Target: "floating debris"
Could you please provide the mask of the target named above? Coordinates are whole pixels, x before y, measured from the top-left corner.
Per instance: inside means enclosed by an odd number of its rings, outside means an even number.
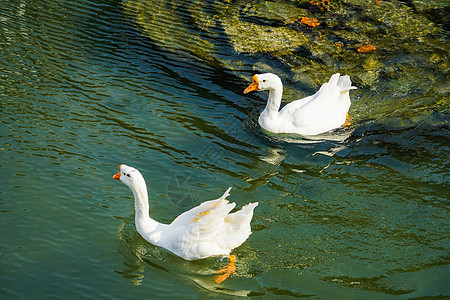
[[[302,23],[309,26],[314,28],[315,27],[316,27],[322,23],[320,22],[316,19],[314,18],[304,17],[299,21]]]
[[[345,45],[341,42],[339,41],[334,43],[337,47],[341,48]]]
[[[361,53],[364,53],[376,50],[376,47],[374,45],[370,44],[366,45],[365,45],[359,48],[357,51]]]

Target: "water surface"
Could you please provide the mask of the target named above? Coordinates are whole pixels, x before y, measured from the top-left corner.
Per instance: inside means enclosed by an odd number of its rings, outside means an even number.
[[[258,113],[264,108],[266,95],[262,93],[246,97],[241,94],[254,72],[272,71],[271,63],[286,71],[276,55],[237,53],[221,27],[216,28],[217,57],[241,62],[226,66],[221,62],[214,64],[207,56],[157,43],[130,18],[120,1],[48,1],[14,0],[0,2],[0,53],[1,157],[0,220],[2,227],[0,250],[0,294],[2,298],[149,298],[153,299],[226,298],[230,295],[285,299],[307,297],[315,299],[408,298],[449,295],[449,228],[448,175],[449,159],[448,70],[439,59],[440,67],[425,69],[440,93],[433,93],[426,83],[414,89],[385,72],[373,84],[383,86],[374,89],[361,79],[363,72],[350,74],[360,90],[352,92],[354,125],[344,141],[322,140],[310,144],[297,136],[275,136],[261,130],[257,124]],[[127,187],[111,178],[122,162],[138,168],[146,178],[150,197],[150,214],[160,222],[169,222],[179,214],[203,201],[219,197],[228,186],[234,186],[229,199],[241,206],[252,201],[259,201],[252,224],[253,232],[247,242],[233,252],[237,257],[237,275],[218,285],[213,282],[214,272],[227,262],[217,257],[190,263],[145,242],[134,229],[133,197]],[[292,92],[305,87],[305,94],[314,90],[314,86],[292,80],[285,83]],[[442,46],[446,41],[440,33],[435,36],[439,55],[449,55]],[[190,11],[177,5],[182,20],[189,20]],[[205,32],[192,25],[189,31],[206,37]],[[434,26],[444,29],[438,18]],[[410,108],[407,113],[402,113],[401,106]],[[323,83],[328,76],[317,75]]]

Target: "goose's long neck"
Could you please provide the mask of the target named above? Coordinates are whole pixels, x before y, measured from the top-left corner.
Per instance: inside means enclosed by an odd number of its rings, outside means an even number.
[[[147,188],[144,180],[137,183],[139,184],[134,185],[132,189],[133,194],[135,199],[135,221],[136,227],[138,231],[141,235],[147,235],[156,230],[159,223],[156,221],[150,218],[149,213],[149,206]]]
[[[277,86],[276,88],[269,90],[269,94],[267,103],[264,111],[263,112],[267,117],[272,118],[278,117],[278,114],[282,99],[282,86]]]

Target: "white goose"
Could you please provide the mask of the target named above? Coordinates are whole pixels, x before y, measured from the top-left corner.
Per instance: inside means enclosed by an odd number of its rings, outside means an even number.
[[[186,260],[192,260],[201,259],[213,256],[229,256],[232,249],[241,245],[251,234],[250,222],[252,218],[254,209],[258,204],[257,202],[247,204],[240,210],[233,213],[228,213],[235,207],[235,203],[230,203],[225,199],[229,194],[230,188],[218,199],[205,202],[181,214],[170,224],[162,224],[150,218],[148,196],[145,180],[138,170],[123,164],[119,166],[119,172],[112,177],[118,179],[130,188],[134,195],[135,203],[135,225],[140,235],[151,244],[162,247],[181,257]],[[234,262],[235,257],[230,255],[230,263]]]
[[[265,73],[252,76],[252,84],[245,89],[244,93],[256,90],[269,90],[269,95],[266,107],[259,117],[258,122],[263,129],[275,133],[295,133],[303,135],[315,135],[329,131],[347,124],[348,112],[351,103],[349,95],[349,90],[357,88],[351,85],[351,81],[348,75],[342,76],[338,73],[332,75],[328,83],[324,83],[319,90],[313,95],[291,102],[286,105],[279,111],[282,98],[283,86],[280,79],[277,75],[270,73]]]

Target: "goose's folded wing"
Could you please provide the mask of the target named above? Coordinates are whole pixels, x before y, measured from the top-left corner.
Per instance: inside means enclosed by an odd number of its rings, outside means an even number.
[[[228,203],[228,201],[223,199],[214,205],[207,207],[192,218],[190,223],[186,228],[185,226],[185,231],[182,235],[182,240],[187,241],[198,243],[204,241],[209,241],[215,237],[221,230],[225,222],[225,219],[230,211],[235,207],[236,203]]]
[[[176,227],[188,226],[193,223],[193,220],[199,217],[203,213],[223,203],[227,204],[229,202],[225,199],[229,194],[231,187],[226,190],[226,191],[221,197],[215,200],[206,201],[202,203],[198,206],[191,209],[181,214],[175,219],[173,221],[170,225]]]
[[[333,75],[332,75],[329,81],[329,82],[323,84],[314,96],[316,101],[321,100],[327,102],[331,99],[335,99],[334,98],[335,95],[339,95],[340,91],[341,91],[338,85],[339,79],[340,79],[340,75],[341,74],[337,73]]]
[[[357,89],[356,87],[351,85],[351,81],[349,76],[347,75],[340,76],[340,75],[341,74],[337,73],[333,75],[332,75],[329,81],[329,82],[323,84],[315,96],[320,97],[325,99],[333,96],[334,95],[339,95],[339,94],[347,91],[353,89]]]
[[[317,118],[317,114],[323,109],[324,105],[330,101],[334,101],[336,97],[341,91],[339,84],[346,85],[347,81],[341,78],[339,73],[335,73],[330,79],[329,82],[323,84],[320,88],[315,94],[293,102],[289,103],[281,109],[280,114],[283,118],[290,117],[294,118],[294,122],[296,120],[300,123],[295,125],[299,126],[303,126],[302,123],[308,123],[312,121],[308,118]]]
[[[351,89],[357,89],[351,85],[350,77],[347,75],[341,77],[339,73],[335,73],[330,79],[329,82],[323,84],[320,88],[314,95],[309,97],[310,98],[308,102],[301,106],[292,107],[291,109],[296,111],[291,113],[294,117],[294,124],[297,126],[304,126],[304,124],[308,124],[320,122],[326,114],[328,112],[332,112],[336,111],[336,107],[340,107],[342,105],[341,94],[346,92]]]

